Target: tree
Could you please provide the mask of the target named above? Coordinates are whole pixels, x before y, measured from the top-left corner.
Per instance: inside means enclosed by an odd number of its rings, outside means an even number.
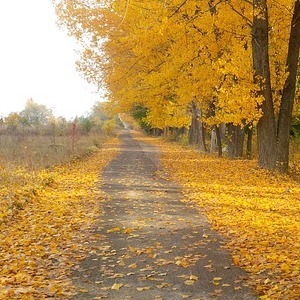
[[[268,9],[268,5],[266,0],[253,0],[253,8],[252,47],[253,54],[254,80],[258,82],[260,87],[259,93],[263,96],[264,100],[261,106],[263,114],[257,125],[258,143],[259,165],[264,168],[272,170],[276,169],[284,173],[288,172],[289,152],[289,144],[292,114],[294,100],[299,56],[300,24],[300,0],[294,1],[294,7],[290,29],[289,42],[286,64],[287,77],[282,90],[282,94],[279,111],[278,121],[276,125],[276,120],[272,90],[271,73],[270,65],[269,36],[270,27]]]
[[[298,0],[295,3],[291,25],[291,30],[289,40],[289,44],[286,65],[288,76],[286,80],[284,85],[282,94],[277,133],[278,135],[278,167],[281,172],[287,172],[288,168],[289,158],[289,149],[290,133],[294,100],[295,100],[295,95],[297,74],[298,68],[300,42],[300,1]]]
[[[21,122],[21,118],[20,115],[16,112],[12,112],[5,118],[4,122],[9,130],[14,131],[18,128],[18,124],[19,126]]]
[[[91,116],[82,116],[78,118],[78,124],[80,131],[84,134],[89,134],[91,130],[94,126],[95,125],[93,121],[92,120]]]
[[[231,156],[241,155],[241,147],[243,140],[243,128],[251,128],[257,124],[259,165],[264,168],[286,172],[288,167],[289,130],[295,92],[295,83],[299,54],[299,0],[228,0],[186,1],[172,0],[167,2],[151,0],[113,1],[58,0],[57,13],[61,21],[82,44],[84,49],[79,67],[81,71],[88,80],[99,85],[103,84],[109,91],[109,108],[115,112],[129,111],[137,104],[148,110],[144,120],[153,127],[159,128],[188,126],[191,119],[194,122],[190,136],[193,140],[197,121],[217,131],[221,124],[227,124],[231,135],[230,147],[234,148],[237,144],[239,149],[231,149]],[[196,121],[194,113],[190,114],[190,108],[194,105],[201,113],[201,120]],[[219,152],[222,145],[219,139]]]
[[[25,108],[24,110],[20,112],[20,117],[22,118],[22,122],[27,125],[29,126],[33,126],[37,127],[41,125],[46,125],[50,119],[53,115],[52,110],[47,108],[46,106],[41,104],[35,103],[33,99],[29,99],[26,103]]]

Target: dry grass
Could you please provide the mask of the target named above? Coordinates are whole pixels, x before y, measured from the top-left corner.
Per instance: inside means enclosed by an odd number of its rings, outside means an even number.
[[[97,152],[101,152],[107,143],[112,140],[112,136],[103,133],[99,134],[81,135],[79,134],[75,136],[69,135],[56,137],[55,144],[50,136],[43,135],[21,134],[19,133],[14,135],[10,134],[4,134],[0,135],[0,226],[3,219],[8,220],[18,212],[26,208],[36,197],[42,191],[46,188],[53,185],[52,171],[59,167],[67,167],[73,162],[79,162]]]
[[[69,135],[56,137],[55,144],[51,136],[40,135],[6,134],[4,135],[0,135],[0,165],[10,168],[23,167],[29,170],[37,170],[68,162],[76,158],[89,155],[101,147],[108,137],[107,135],[103,134],[79,135],[75,137],[70,136]]]

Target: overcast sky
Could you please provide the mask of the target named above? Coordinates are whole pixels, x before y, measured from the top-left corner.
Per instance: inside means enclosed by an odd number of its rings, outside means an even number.
[[[93,104],[102,98],[96,92],[95,88],[84,80],[76,70],[75,63],[78,57],[75,52],[75,41],[64,32],[58,28],[55,22],[55,13],[50,0],[2,0],[0,6],[0,116],[7,116],[9,112],[19,112],[24,108],[26,101],[30,98],[40,104],[45,104],[48,108],[52,108],[56,116],[63,116],[69,118],[82,115],[89,111]]]

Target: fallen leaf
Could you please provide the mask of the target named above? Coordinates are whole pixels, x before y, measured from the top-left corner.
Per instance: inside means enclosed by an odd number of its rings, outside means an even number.
[[[213,280],[216,281],[220,281],[224,278],[218,277],[214,277]]]
[[[186,258],[182,258],[178,260],[175,262],[176,265],[186,268],[190,266],[190,264]]]
[[[137,268],[137,264],[136,263],[132,263],[134,264],[131,264],[127,267],[132,268],[134,269]]]
[[[120,232],[121,230],[121,228],[119,227],[115,227],[106,231],[108,232],[106,233],[111,233]]]
[[[150,287],[138,287],[137,290],[139,291],[150,290]]]
[[[138,250],[134,247],[130,246],[129,247],[129,251],[134,253],[135,252]]]
[[[209,265],[205,265],[204,268],[212,268],[212,265],[210,263]]]
[[[190,275],[189,279],[192,280],[196,281],[199,280],[199,277],[194,275]]]
[[[133,229],[131,228],[125,228],[124,231],[125,234],[129,234],[133,232]]]
[[[187,280],[183,282],[185,283],[183,284],[188,285],[194,285],[195,281],[193,280]]]
[[[114,283],[116,284],[112,284],[114,285],[110,288],[113,290],[120,290],[120,288],[124,285],[120,283],[121,284]]]
[[[119,266],[125,266],[125,262],[122,258],[118,263]]]
[[[213,280],[213,284],[217,286],[218,285],[221,283],[219,282],[223,279],[220,277],[214,277]]]

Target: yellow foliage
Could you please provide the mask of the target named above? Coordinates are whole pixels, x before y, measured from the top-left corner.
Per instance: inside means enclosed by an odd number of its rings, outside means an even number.
[[[253,8],[252,2],[236,0],[226,1],[172,1],[139,0],[125,1],[121,0],[107,1],[82,1],[58,0],[57,13],[62,23],[66,25],[71,33],[85,45],[79,68],[88,80],[105,87],[109,92],[108,96],[111,110],[115,113],[128,112],[137,102],[147,108],[149,113],[144,122],[160,128],[168,126],[185,127],[190,116],[188,108],[192,101],[202,110],[203,121],[213,125],[227,122],[241,125],[256,124],[262,115],[260,105],[263,99],[255,93],[261,88],[254,84],[254,73],[252,51],[252,30],[253,16],[262,14],[260,8]],[[272,87],[275,112],[279,110],[282,91],[287,76],[285,67],[292,12],[295,1],[291,0],[268,1],[270,34],[269,50]],[[216,112],[212,113],[211,106],[213,99]]]

